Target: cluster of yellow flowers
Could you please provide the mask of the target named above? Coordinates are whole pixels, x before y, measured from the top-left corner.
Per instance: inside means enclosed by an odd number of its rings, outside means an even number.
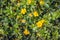
[[[38,28],[41,28],[42,27],[44,22],[45,22],[45,20],[41,20],[36,23],[36,24]],[[30,17],[35,16],[33,17],[38,17],[39,15],[37,11],[32,12],[34,13],[29,13],[29,14]],[[21,8],[21,12],[24,16],[27,11],[25,8],[24,8],[22,10]],[[27,35],[31,33],[26,29],[25,28],[24,34]],[[27,21],[23,19],[22,18],[21,22],[24,23]],[[18,17],[19,19],[19,16]]]
[[[42,27],[44,22],[45,22],[45,20],[41,20],[36,23],[36,24],[38,28],[41,28]],[[30,33],[26,28],[23,33],[25,34],[23,35],[29,35]],[[38,35],[39,35],[39,34],[38,33]]]
[[[44,0],[40,0],[40,5],[44,5],[45,4]],[[29,6],[32,2],[32,0],[27,0],[27,4],[29,4]]]
[[[24,15],[27,11],[24,7],[22,10],[21,8],[21,13]],[[39,15],[37,11],[36,11],[33,12],[34,17],[40,16]],[[29,16],[32,17],[32,13],[30,13]]]
[[[28,14],[29,17],[33,17],[31,16],[38,17],[39,15],[39,14],[36,10],[33,12]],[[41,20],[37,22],[36,25],[39,29],[40,28],[42,27],[44,22],[45,22],[45,20]],[[26,8],[22,8],[21,10],[21,14],[25,15],[27,13],[27,9]],[[30,33],[26,28],[23,33],[25,34],[23,35],[27,35],[30,34]],[[42,0],[40,1],[40,5],[44,5],[44,1]],[[27,0],[28,4],[31,4],[32,0]],[[22,19],[21,22],[24,23],[27,21],[24,19]],[[17,20],[19,17],[21,16],[17,16]],[[19,3],[18,4],[19,6]]]
[[[44,5],[45,3],[45,1],[44,0],[40,0],[39,4],[40,2],[40,5]],[[30,5],[32,2],[32,0],[27,0],[27,4]],[[16,0],[18,1],[17,6],[20,6],[20,2],[19,4],[20,0]]]

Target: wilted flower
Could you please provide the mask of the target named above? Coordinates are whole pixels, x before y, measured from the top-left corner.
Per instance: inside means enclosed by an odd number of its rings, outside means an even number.
[[[0,34],[4,34],[4,30],[2,29],[0,29]]]
[[[32,14],[30,12],[29,16],[32,17]]]
[[[19,16],[18,15],[16,19],[19,19],[21,17]]]
[[[20,3],[17,3],[18,8],[20,5]]]
[[[40,33],[37,33],[37,36],[40,36]]]
[[[20,21],[23,23],[25,23],[27,21],[23,19],[23,20]]]

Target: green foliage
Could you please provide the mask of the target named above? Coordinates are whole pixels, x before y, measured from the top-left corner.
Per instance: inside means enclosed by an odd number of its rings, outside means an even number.
[[[42,3],[41,0],[29,0],[31,1],[27,0],[0,0],[0,40],[2,39],[3,40],[60,40],[60,0],[42,0]],[[45,20],[44,24],[40,27],[42,28],[40,28],[35,24],[39,21],[43,19],[44,20]],[[27,34],[27,32],[28,34],[29,35],[25,35],[24,32]],[[21,12],[25,12],[25,14],[21,13]],[[25,29],[29,30],[26,32]],[[36,14],[37,15],[39,16],[37,16],[35,17]],[[26,10],[24,10],[25,7]],[[35,15],[34,15],[34,11],[35,13]],[[30,32],[29,34],[28,32],[29,32]],[[22,10],[23,8],[23,11]]]

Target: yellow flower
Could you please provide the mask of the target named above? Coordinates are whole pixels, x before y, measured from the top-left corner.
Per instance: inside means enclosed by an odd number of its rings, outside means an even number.
[[[21,13],[24,14],[26,13],[26,9],[24,7],[22,10],[21,8]]]
[[[44,5],[45,4],[44,0],[41,0],[40,3],[40,5]]]
[[[33,14],[35,17],[39,16],[37,11],[34,11]]]
[[[32,14],[30,12],[29,16],[32,17]]]
[[[27,21],[23,19],[23,20],[20,21],[23,23],[25,23]]]
[[[31,4],[32,0],[27,0],[27,4]]]
[[[36,23],[37,27],[40,27],[38,28],[42,27],[42,23],[41,22],[37,22],[39,23]]]
[[[23,33],[26,35],[29,35],[30,33],[26,28]]]
[[[41,28],[42,27],[44,22],[46,21],[44,20],[40,20],[42,21],[39,21],[36,23],[37,27]]]

